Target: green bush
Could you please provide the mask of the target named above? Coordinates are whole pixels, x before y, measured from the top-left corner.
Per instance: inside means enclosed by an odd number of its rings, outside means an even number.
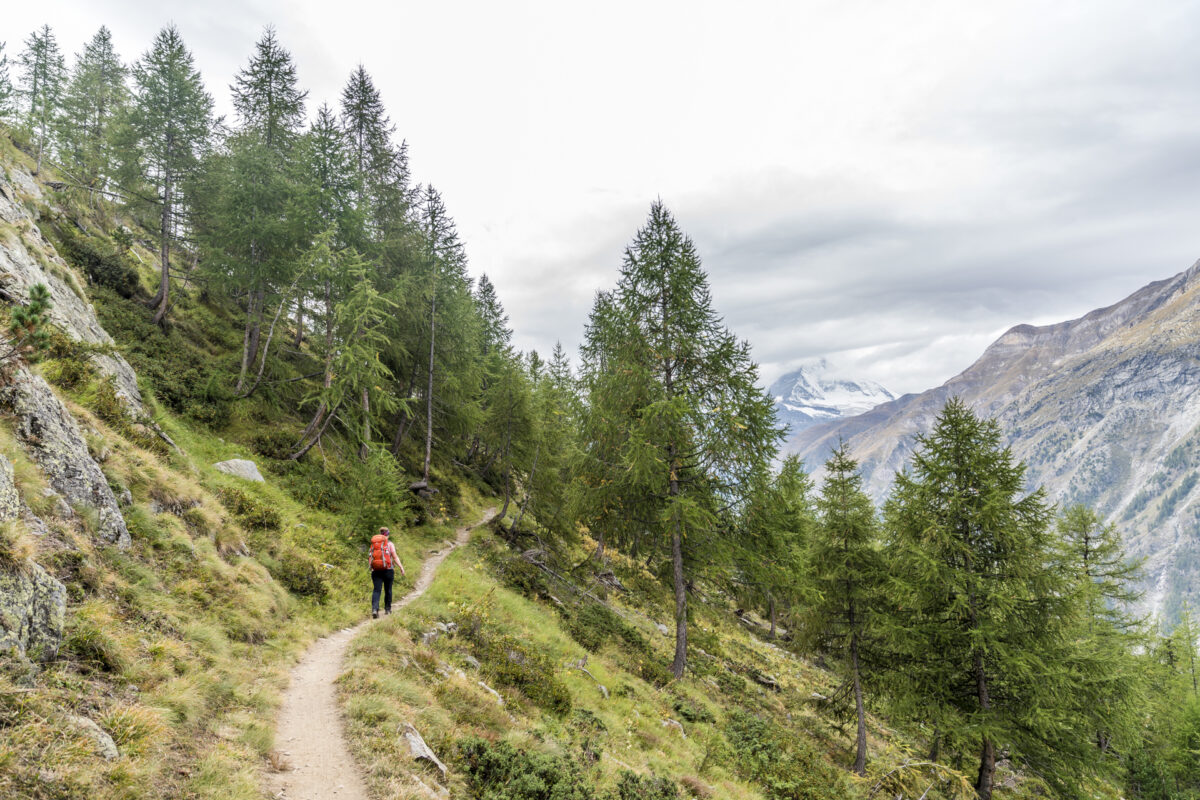
[[[653,775],[643,776],[626,770],[621,773],[617,786],[617,800],[678,800],[680,794],[678,785],[670,779]]]
[[[239,517],[242,523],[251,529],[268,530],[277,530],[281,524],[281,517],[278,511],[241,489],[234,487],[221,487],[217,492],[217,497],[224,507]]]
[[[595,652],[608,642],[615,640],[622,642],[636,651],[642,652],[648,649],[645,639],[632,627],[606,606],[593,602],[588,602],[571,610],[564,623],[567,632],[581,645],[590,651]]]
[[[839,800],[849,794],[843,773],[831,764],[804,739],[793,735],[759,716],[744,712],[736,712],[725,729],[732,766],[743,777],[759,784],[769,800]]]
[[[486,609],[477,605],[461,613],[456,618],[458,633],[471,644],[475,655],[480,661],[484,670],[495,682],[518,690],[536,705],[558,716],[565,716],[571,709],[571,696],[565,685],[554,673],[554,665],[547,656],[531,649],[517,637],[489,632],[486,623]]]
[[[322,600],[327,596],[328,590],[321,567],[317,560],[298,550],[290,549],[280,554],[271,571],[274,578],[289,591],[297,595]]]
[[[131,298],[137,293],[138,287],[137,271],[118,249],[114,241],[98,241],[75,230],[68,221],[63,220],[54,224],[51,231],[61,255],[70,263],[81,268],[92,283],[110,289],[123,298]]]
[[[278,460],[287,459],[294,451],[298,436],[285,430],[273,429],[255,435],[251,441],[251,446],[256,453],[265,457]]]
[[[587,784],[573,758],[542,753],[530,753],[516,748],[506,742],[493,743],[480,738],[472,737],[457,742],[456,759],[467,780],[473,798],[480,800],[597,800],[597,794]]]
[[[505,584],[529,599],[538,600],[547,600],[550,595],[550,588],[545,573],[535,565],[519,557],[514,557],[504,561],[500,568],[501,577]]]

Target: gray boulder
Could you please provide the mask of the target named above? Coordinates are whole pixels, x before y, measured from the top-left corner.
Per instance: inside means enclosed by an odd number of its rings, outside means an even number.
[[[258,482],[266,482],[253,461],[242,459],[232,459],[226,461],[215,463],[213,466],[218,470],[224,473],[238,477],[246,480]]]
[[[96,754],[109,761],[117,760],[121,756],[118,748],[111,736],[89,718],[69,713],[66,718],[69,724],[74,728],[90,738],[95,746]]]
[[[56,657],[62,640],[66,607],[66,590],[63,584],[38,565],[30,562],[20,568],[12,569],[6,568],[0,569],[0,653],[15,652],[17,656],[47,663]]]
[[[2,400],[15,413],[17,438],[41,469],[52,487],[70,503],[89,507],[98,511],[101,539],[122,548],[128,547],[130,539],[126,524],[118,508],[117,501],[102,472],[91,456],[81,430],[69,412],[42,378],[21,367],[14,371],[11,382],[3,389]]]

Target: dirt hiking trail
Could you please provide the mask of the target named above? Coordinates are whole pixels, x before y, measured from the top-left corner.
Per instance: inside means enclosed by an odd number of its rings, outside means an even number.
[[[275,741],[281,769],[267,773],[265,784],[269,797],[282,800],[369,800],[366,788],[345,742],[341,717],[337,706],[334,683],[342,671],[342,662],[349,643],[360,630],[373,620],[368,620],[327,636],[314,643],[294,669],[279,713]],[[423,595],[431,584],[439,566],[452,551],[468,541],[471,530],[485,524],[495,516],[496,509],[487,509],[479,522],[458,529],[453,543],[428,557],[422,565],[412,590],[392,606],[395,613]]]

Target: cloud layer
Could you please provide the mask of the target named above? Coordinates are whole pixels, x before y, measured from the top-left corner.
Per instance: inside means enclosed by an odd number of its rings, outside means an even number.
[[[68,52],[76,50],[100,23],[108,24],[127,58],[144,51],[157,28],[173,19],[179,25],[220,105],[228,109],[227,86],[268,22],[294,52],[312,104],[336,100],[345,77],[360,60],[376,78],[400,135],[409,141],[416,176],[441,189],[467,241],[474,271],[491,274],[514,322],[519,346],[547,351],[556,340],[575,346],[596,290],[613,284],[623,248],[659,196],[697,242],[713,284],[715,304],[733,330],[751,341],[768,381],[801,360],[821,356],[899,392],[923,390],[964,369],[994,337],[1013,324],[1055,322],[1116,301],[1141,285],[1187,268],[1200,253],[1200,3],[1181,0],[965,3],[940,0],[767,2],[609,3],[589,8],[545,0],[508,4],[477,2],[380,7],[378,3],[263,0],[198,4],[92,0],[10,8],[5,21],[10,56],[33,26],[49,21]]]

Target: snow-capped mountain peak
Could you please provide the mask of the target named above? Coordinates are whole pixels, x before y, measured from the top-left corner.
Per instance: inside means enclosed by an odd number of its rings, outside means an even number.
[[[880,404],[895,399],[895,395],[877,382],[840,376],[827,360],[823,358],[802,366],[778,379],[770,388],[780,420],[790,425],[793,433],[817,422],[860,414]]]

